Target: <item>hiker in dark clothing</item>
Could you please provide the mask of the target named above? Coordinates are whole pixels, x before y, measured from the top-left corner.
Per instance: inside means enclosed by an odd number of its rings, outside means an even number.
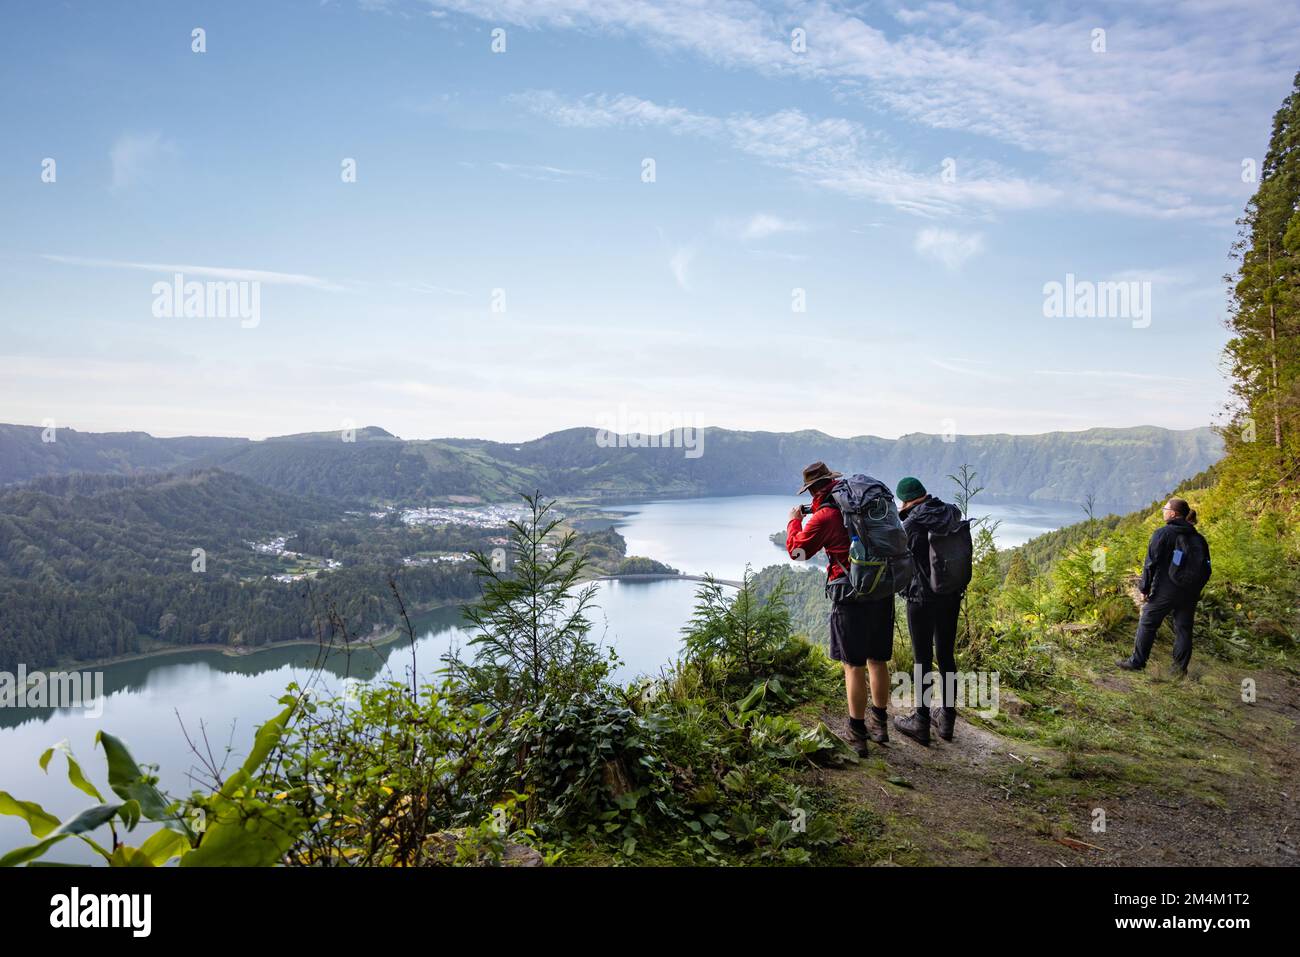
[[[1171,498],[1161,511],[1166,522],[1152,534],[1138,587],[1142,597],[1142,608],[1133,654],[1117,663],[1124,670],[1142,670],[1147,664],[1159,627],[1170,616],[1174,633],[1173,662],[1177,674],[1186,675],[1191,656],[1195,610],[1203,587],[1209,577],[1210,563],[1208,544],[1195,528],[1196,513],[1183,498]]]
[[[963,536],[969,546],[969,528],[959,508],[928,494],[919,480],[909,476],[899,482],[895,495],[903,503],[900,514],[916,571],[905,593],[906,611],[914,658],[913,683],[916,706],[911,714],[895,717],[893,722],[896,729],[921,744],[930,745],[931,702],[942,706],[933,713],[940,737],[952,741],[956,712],[955,704],[957,673],[954,650],[963,593],[969,580],[969,556],[964,570],[953,569],[946,579],[943,574],[938,575],[945,593],[935,592],[931,537]],[[937,656],[938,673],[932,671],[932,654]]]
[[[892,655],[894,616],[894,603],[892,595],[883,600],[866,602],[833,602],[829,620],[831,657],[843,664],[848,710],[846,736],[861,756],[866,754],[868,739],[881,743],[888,742],[887,709],[890,686],[888,662]],[[827,583],[841,578],[850,562],[851,537],[831,496],[832,485],[841,475],[819,461],[804,469],[802,492],[812,492],[812,506],[796,506],[789,512],[786,547],[790,558],[805,562],[824,549],[828,560]],[[804,508],[810,509],[804,522]]]

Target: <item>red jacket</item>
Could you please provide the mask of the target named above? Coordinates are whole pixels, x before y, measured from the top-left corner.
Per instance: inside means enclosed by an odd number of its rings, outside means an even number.
[[[815,495],[813,501],[813,513],[802,522],[797,518],[791,519],[788,525],[786,547],[791,558],[797,560],[808,560],[824,548],[829,558],[827,580],[831,581],[844,574],[842,567],[849,564],[850,535],[844,525],[841,513],[832,505],[829,490]]]

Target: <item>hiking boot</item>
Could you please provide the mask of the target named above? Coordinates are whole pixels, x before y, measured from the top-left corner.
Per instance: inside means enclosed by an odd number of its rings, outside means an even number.
[[[935,709],[931,712],[940,737],[943,741],[952,742],[956,716],[956,708],[946,708]]]
[[[850,722],[846,719],[841,735],[860,757],[866,757],[868,753],[868,737],[865,732],[856,730]]]
[[[1141,666],[1136,665],[1129,657],[1118,661],[1117,664],[1120,669],[1131,671],[1138,671],[1142,670]]]
[[[878,717],[872,708],[868,708],[866,719],[867,734],[871,741],[882,744],[889,742],[888,729],[884,719]]]
[[[925,746],[930,746],[930,719],[928,715],[918,709],[908,715],[893,718],[894,726],[899,732]]]

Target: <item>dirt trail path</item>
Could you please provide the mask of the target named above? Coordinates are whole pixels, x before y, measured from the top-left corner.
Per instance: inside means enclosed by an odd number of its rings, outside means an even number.
[[[1214,704],[1191,730],[1200,743],[1157,762],[1095,749],[1086,761],[1074,760],[1068,750],[1026,741],[1019,718],[1004,716],[1012,735],[960,718],[951,744],[933,735],[931,747],[923,747],[892,729],[889,745],[874,745],[861,765],[821,775],[842,808],[861,807],[883,824],[863,847],[872,846],[872,862],[906,864],[1084,866],[1131,865],[1298,865],[1300,855],[1300,679],[1287,675],[1214,666],[1193,669],[1192,680],[1202,687],[1161,690],[1161,694],[1206,697]],[[1150,676],[1098,671],[1096,686],[1121,700]],[[1231,694],[1243,676],[1255,679],[1259,698],[1248,705]],[[1123,733],[1157,733],[1158,719],[1131,721]],[[843,721],[841,715],[825,713],[821,717],[833,728]],[[1105,830],[1092,826],[1099,809],[1105,816]]]

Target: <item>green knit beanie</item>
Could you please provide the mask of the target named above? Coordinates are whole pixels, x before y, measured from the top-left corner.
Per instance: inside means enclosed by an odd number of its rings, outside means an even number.
[[[910,475],[900,480],[896,489],[896,495],[899,500],[905,503],[922,497],[927,494],[926,489],[918,479]]]

